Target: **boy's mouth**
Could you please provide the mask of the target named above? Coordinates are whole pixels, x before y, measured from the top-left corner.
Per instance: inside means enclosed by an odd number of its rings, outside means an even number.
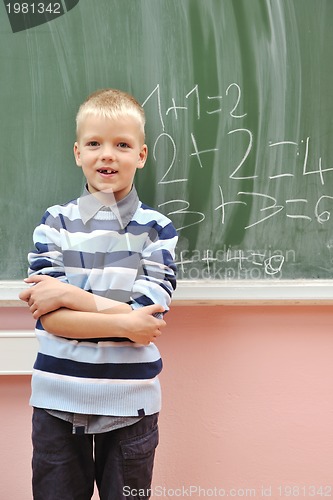
[[[115,174],[118,172],[112,169],[98,169],[97,172],[101,173],[99,174],[108,175]]]

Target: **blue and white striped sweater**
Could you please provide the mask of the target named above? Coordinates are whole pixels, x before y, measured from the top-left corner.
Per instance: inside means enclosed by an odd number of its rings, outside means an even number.
[[[174,252],[177,236],[171,221],[163,215],[139,202],[134,187],[127,197],[107,211],[96,208],[96,198],[87,195],[65,205],[57,205],[48,210],[34,233],[36,251],[29,254],[29,274],[47,274],[96,294],[132,304],[133,309],[158,302],[168,311],[172,293],[176,285],[175,280]],[[84,341],[64,339],[46,332],[39,321],[35,327],[40,346],[33,373],[31,404],[38,407],[88,414],[130,416],[156,413],[160,408],[160,389],[158,375],[162,368],[162,362],[156,345],[143,346],[124,339],[93,339]],[[92,216],[85,216],[90,209]]]

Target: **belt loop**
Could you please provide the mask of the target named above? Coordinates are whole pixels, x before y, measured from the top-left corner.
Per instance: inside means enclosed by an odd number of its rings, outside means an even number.
[[[77,414],[73,414],[73,428],[72,433],[76,435],[83,435],[87,432],[88,422],[88,415]]]

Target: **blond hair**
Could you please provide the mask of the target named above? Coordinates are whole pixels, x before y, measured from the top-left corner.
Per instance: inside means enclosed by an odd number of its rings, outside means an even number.
[[[137,121],[145,138],[145,114],[143,108],[133,96],[121,90],[108,88],[97,91],[88,96],[86,100],[81,104],[76,117],[76,132],[78,136],[80,126],[82,122],[87,115],[92,115],[99,116],[111,119],[118,119],[123,116],[130,116],[137,120]]]

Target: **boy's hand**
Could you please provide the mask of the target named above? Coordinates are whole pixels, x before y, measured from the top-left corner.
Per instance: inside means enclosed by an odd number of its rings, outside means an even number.
[[[32,276],[24,280],[26,283],[34,285],[19,294],[20,299],[28,303],[30,310],[34,318],[36,319],[45,314],[64,306],[63,298],[68,291],[69,284],[62,282],[55,278],[44,275],[35,275],[37,276]]]
[[[156,304],[150,306],[146,306],[135,310],[128,314],[124,315],[124,321],[123,326],[126,332],[125,336],[134,342],[145,345],[147,345],[151,342],[155,342],[157,338],[161,335],[160,329],[165,327],[166,323],[163,319],[159,319],[153,316],[154,314],[164,312],[163,306]]]

